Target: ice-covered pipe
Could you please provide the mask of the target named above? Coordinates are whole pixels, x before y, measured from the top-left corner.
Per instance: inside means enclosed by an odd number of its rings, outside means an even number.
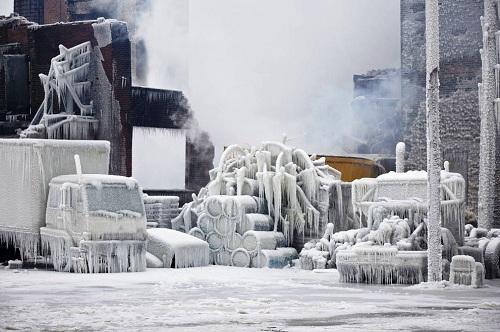
[[[396,172],[399,173],[404,173],[405,169],[405,165],[404,161],[405,155],[405,143],[403,142],[399,142],[396,146]]]

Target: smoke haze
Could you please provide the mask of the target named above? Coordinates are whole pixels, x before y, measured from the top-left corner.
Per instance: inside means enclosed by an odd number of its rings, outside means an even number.
[[[280,140],[284,132],[291,139],[290,144],[303,147],[310,153],[341,154],[342,135],[349,135],[352,128],[350,105],[352,98],[352,75],[376,68],[400,67],[399,0],[281,0],[265,1],[243,0],[189,0],[189,20],[183,14],[188,6],[186,0],[151,1],[150,15],[140,26],[141,37],[145,39],[149,62],[148,83],[155,87],[185,90],[201,127],[210,133],[219,155],[223,146],[235,143],[254,145],[263,140]],[[182,42],[188,33],[189,45]]]
[[[13,4],[14,0],[3,0],[1,1],[0,2],[0,16],[2,15],[7,16],[11,13],[13,12],[13,8],[14,6]]]

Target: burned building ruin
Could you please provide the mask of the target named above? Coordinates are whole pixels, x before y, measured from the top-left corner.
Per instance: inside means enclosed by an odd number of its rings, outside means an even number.
[[[85,89],[87,94],[84,104],[91,106],[88,114],[84,114],[76,108],[69,111],[61,106],[60,101],[52,100],[53,108],[52,112],[56,114],[62,111],[77,115],[92,115],[98,122],[95,133],[89,137],[65,137],[64,131],[52,138],[66,139],[71,138],[87,138],[111,141],[110,174],[131,176],[132,172],[132,132],[134,126],[179,129],[187,130],[186,141],[186,169],[185,190],[196,191],[208,181],[208,171],[212,166],[212,162],[214,150],[207,134],[199,129],[187,102],[182,92],[134,87],[132,83],[131,64],[131,49],[127,24],[121,21],[100,19],[92,21],[85,21],[39,25],[29,21],[25,17],[14,15],[0,18],[0,137],[17,137],[22,129],[26,129],[30,123],[37,125],[39,121],[35,116],[43,105],[46,95],[42,78],[50,72],[52,59],[65,50],[87,43],[89,48],[80,51],[88,55],[88,82],[82,82],[81,89]],[[45,132],[41,138],[49,138]]]

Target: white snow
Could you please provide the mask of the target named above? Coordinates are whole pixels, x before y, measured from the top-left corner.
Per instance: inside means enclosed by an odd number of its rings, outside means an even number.
[[[0,330],[48,330],[127,330],[156,331],[161,330],[189,332],[202,330],[222,332],[243,331],[351,331],[355,330],[374,331],[449,330],[474,331],[496,331],[500,325],[500,280],[486,281],[486,288],[475,289],[465,286],[456,286],[444,288],[360,285],[340,284],[336,270],[322,270],[330,273],[321,273],[292,269],[253,269],[217,266],[199,268],[181,269],[150,269],[142,273],[80,275],[30,270],[26,271],[0,270],[0,297],[2,301],[0,308]]]

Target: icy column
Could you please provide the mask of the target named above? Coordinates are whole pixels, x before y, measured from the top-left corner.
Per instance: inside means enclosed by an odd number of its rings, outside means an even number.
[[[480,116],[481,120],[480,129],[480,164],[478,198],[478,223],[479,227],[490,229],[493,223],[493,218],[495,195],[495,166],[496,140],[495,117],[497,92],[497,76],[495,67],[498,62],[497,55],[497,39],[495,35],[497,31],[497,16],[495,0],[484,0],[484,6],[485,14],[481,21],[483,30],[482,71],[482,95],[480,99]]]
[[[426,0],[425,12],[426,22],[426,105],[427,131],[427,143],[428,199],[428,282],[434,282],[441,281],[442,277],[442,264],[440,214],[440,189],[441,153],[439,129],[440,131],[439,110],[439,12],[438,0]]]
[[[405,169],[404,159],[405,157],[405,143],[401,142],[398,142],[396,146],[396,172],[399,173],[404,173]]]

